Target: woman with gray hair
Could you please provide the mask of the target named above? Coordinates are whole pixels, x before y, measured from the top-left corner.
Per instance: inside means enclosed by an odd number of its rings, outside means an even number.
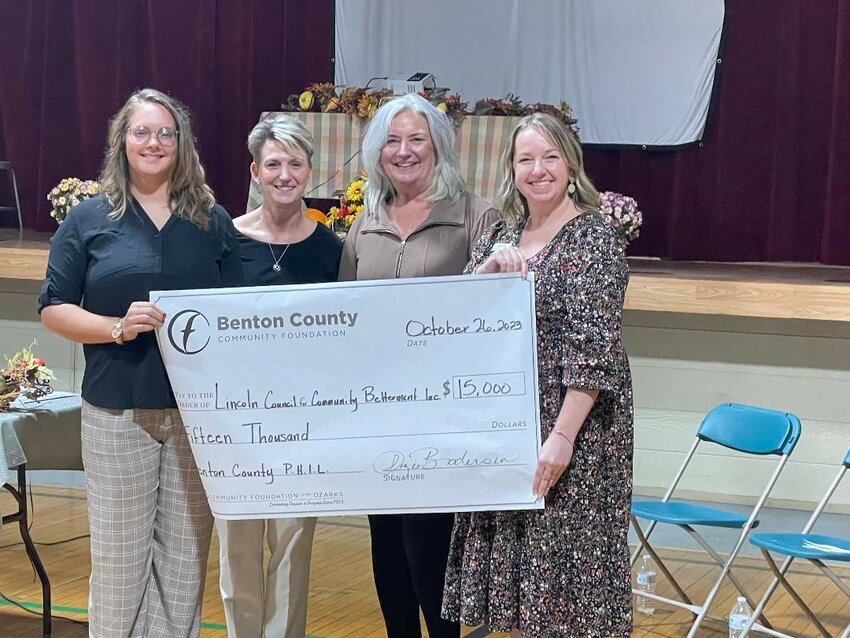
[[[336,281],[343,244],[334,232],[303,215],[302,199],[310,177],[313,153],[312,137],[300,120],[284,115],[255,125],[248,138],[248,148],[253,159],[250,169],[252,178],[262,193],[262,205],[235,220],[246,285],[264,285],[316,283]],[[229,638],[258,638],[263,635],[278,638],[301,638],[305,636],[311,553],[316,517],[284,519],[230,520],[215,519],[220,542],[220,584]],[[263,571],[264,537],[270,552],[267,568]]]
[[[110,123],[106,153],[100,179],[104,194],[75,206],[53,237],[45,280],[39,299],[42,324],[49,330],[83,346],[86,364],[82,384],[82,454],[85,470],[91,542],[89,635],[95,638],[154,637],[183,638],[200,634],[200,612],[212,524],[210,510],[154,334],[166,318],[162,311],[148,300],[150,291],[242,285],[242,274],[235,232],[229,214],[216,203],[199,160],[186,107],[169,96],[150,88],[132,94]]]
[[[344,243],[340,280],[364,280],[461,274],[477,239],[498,217],[497,211],[487,202],[466,191],[454,147],[454,129],[448,118],[421,96],[410,94],[392,100],[381,106],[367,128],[362,145],[363,164],[368,176],[364,194],[365,212],[354,221]],[[374,579],[389,638],[415,638],[421,636],[419,612],[421,608],[431,638],[456,638],[460,633],[459,624],[440,618],[446,564],[454,514],[397,514],[369,516]]]

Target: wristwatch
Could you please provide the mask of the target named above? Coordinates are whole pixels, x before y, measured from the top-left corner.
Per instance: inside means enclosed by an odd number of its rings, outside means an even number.
[[[122,337],[123,333],[123,318],[119,318],[116,323],[112,326],[111,331],[111,337],[116,344],[123,345],[123,341]]]

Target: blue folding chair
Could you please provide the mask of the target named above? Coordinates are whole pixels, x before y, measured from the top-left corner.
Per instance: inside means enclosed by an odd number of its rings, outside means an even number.
[[[635,594],[691,611],[696,617],[688,634],[689,638],[695,636],[718,592],[724,578],[728,576],[740,593],[748,598],[750,606],[754,604],[739,581],[731,571],[731,567],[752,528],[758,524],[757,518],[800,436],[801,426],[799,419],[792,414],[732,403],[715,407],[703,419],[694,442],[668,490],[660,501],[637,501],[632,504],[630,519],[640,542],[632,556],[632,566],[645,549],[652,557],[658,568],[672,585],[679,597],[675,599],[633,590]],[[772,455],[779,457],[776,466],[749,516],[692,503],[670,500],[688,465],[702,442],[712,443],[744,453],[761,456]],[[675,525],[689,533],[710,556],[722,570],[702,604],[695,604],[676,580],[648,541],[658,522]],[[740,529],[740,535],[733,549],[725,559],[716,552],[693,527],[703,526]],[[637,518],[650,520],[650,524],[644,533]],[[768,621],[762,616],[763,626],[770,627]]]
[[[831,570],[823,561],[839,561],[850,564],[850,539],[819,535],[810,533],[850,466],[850,449],[847,454],[837,475],[804,527],[801,533],[767,534],[753,534],[750,539],[751,543],[759,548],[775,577],[757,606],[742,636],[748,636],[751,630],[758,631],[782,638],[792,638],[791,636],[761,625],[755,621],[780,583],[825,638],[833,638],[807,605],[788,582],[785,576],[791,564],[795,558],[807,559],[816,566],[850,599],[850,586]],[[786,556],[782,564],[778,568],[770,552]],[[846,638],[850,637],[850,623],[840,636]]]

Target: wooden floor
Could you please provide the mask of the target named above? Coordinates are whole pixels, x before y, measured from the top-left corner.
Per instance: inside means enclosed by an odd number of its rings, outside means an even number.
[[[385,635],[373,587],[369,557],[368,526],[362,517],[320,519],[315,538],[307,631],[315,638],[373,638]],[[88,545],[85,502],[82,490],[35,487],[33,496],[35,516],[32,532],[53,584],[54,637],[86,637],[86,626],[68,620],[85,621],[88,571]],[[17,526],[8,526],[0,530],[0,593],[34,611],[40,612],[41,592],[21,545]],[[793,582],[800,585],[799,590],[829,629],[837,634],[850,620],[850,604],[830,582],[801,565],[794,570]],[[704,595],[715,572],[701,555],[672,550],[664,552],[681,583],[690,591]],[[636,616],[634,637],[682,637],[687,633],[689,614],[661,607],[653,616]],[[218,591],[217,543],[214,538],[205,598],[202,637],[223,638],[226,634]],[[774,625],[796,636],[814,637],[819,635],[784,592],[777,592],[767,612]],[[29,638],[41,635],[41,618],[25,612],[0,598],[0,637],[5,638]],[[741,560],[738,572],[748,586],[760,593],[770,580],[766,569],[759,561]],[[728,613],[735,595],[730,586],[723,588],[714,610],[718,616]],[[699,634],[708,638],[719,638],[726,635],[725,625],[709,621]],[[463,634],[471,638],[506,635],[488,632],[484,629],[465,628]],[[0,499],[0,511],[10,512],[13,501],[4,491]],[[659,593],[670,593],[660,576]],[[843,570],[843,574],[850,578],[850,570]]]

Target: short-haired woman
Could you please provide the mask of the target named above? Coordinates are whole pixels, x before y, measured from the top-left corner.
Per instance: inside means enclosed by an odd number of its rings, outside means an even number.
[[[299,119],[283,115],[256,125],[248,137],[248,148],[253,159],[250,167],[252,178],[263,194],[260,207],[235,219],[246,285],[318,283],[336,281],[343,243],[333,232],[303,215],[302,199],[310,177],[313,158],[312,136]],[[220,542],[220,583],[229,638],[258,638],[262,635],[281,638],[303,638],[305,634],[312,544],[316,521],[315,516],[283,519],[227,520],[215,519]],[[270,552],[267,568],[263,570],[264,536]]]

